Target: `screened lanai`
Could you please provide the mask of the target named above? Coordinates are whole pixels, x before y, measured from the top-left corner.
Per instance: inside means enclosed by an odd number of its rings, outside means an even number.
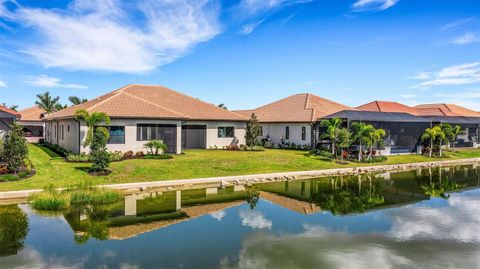
[[[453,126],[460,126],[464,132],[458,136],[455,145],[457,147],[475,147],[479,140],[479,133],[480,117],[466,117],[444,116],[422,116],[431,121],[433,126],[442,123],[447,123]]]

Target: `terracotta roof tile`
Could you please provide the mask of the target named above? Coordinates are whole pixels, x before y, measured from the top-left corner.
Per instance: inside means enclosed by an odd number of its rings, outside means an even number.
[[[25,121],[41,121],[44,116],[45,112],[45,110],[37,106],[33,106],[33,107],[26,108],[24,109],[19,111],[19,112],[21,115],[21,117],[20,122]]]
[[[248,117],[253,113],[255,113],[260,122],[313,122],[322,117],[339,111],[352,108],[308,93],[296,94],[252,110],[244,110],[234,111]]]
[[[11,114],[14,116],[18,116],[17,117],[21,115],[16,111],[3,106],[0,106],[0,111],[2,111],[6,113]]]
[[[217,120],[244,121],[248,120],[241,115],[230,111],[225,110],[216,106],[161,86],[147,85],[131,84],[82,104],[70,107],[50,115],[46,119],[68,118],[73,116],[78,109],[84,109],[91,111],[106,112],[110,117],[133,118],[161,118],[172,119],[195,120]]]
[[[424,104],[415,106],[414,109],[418,111],[419,115],[424,116],[452,116],[475,117],[480,117],[480,113],[475,111],[458,105],[452,104],[438,103],[440,104]]]
[[[419,113],[413,108],[397,102],[383,101],[374,101],[357,107],[357,109],[362,111],[383,112],[390,112],[407,113],[412,115],[416,115]]]

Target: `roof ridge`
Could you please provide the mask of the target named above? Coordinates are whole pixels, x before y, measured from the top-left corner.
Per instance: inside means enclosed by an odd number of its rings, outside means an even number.
[[[379,103],[378,99],[377,101],[374,101],[376,106],[377,106],[379,112],[383,112],[379,104]]]
[[[305,101],[305,105],[304,109],[310,109],[311,111],[311,121],[315,121],[315,115],[316,109],[313,107],[308,107],[310,98],[311,93],[310,95],[310,93],[306,93],[307,96]]]
[[[308,93],[308,95],[310,95],[316,98],[318,98],[332,103],[346,107],[351,108],[353,107],[351,107],[346,105],[332,100],[330,99],[325,98],[312,93]]]
[[[114,93],[110,96],[104,99],[90,107],[86,108],[87,111],[90,111],[95,108],[114,98],[122,94],[123,93],[123,88],[121,89],[119,89],[111,93]]]
[[[180,115],[184,117],[189,118],[189,116],[178,112],[167,108],[158,104],[152,102],[144,99],[140,97],[134,95],[130,93],[122,91],[122,93],[131,97],[138,100],[142,101],[146,103],[160,108],[173,113]]]

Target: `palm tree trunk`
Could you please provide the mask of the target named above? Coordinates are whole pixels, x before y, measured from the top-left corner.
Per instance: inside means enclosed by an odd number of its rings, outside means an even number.
[[[433,147],[433,140],[431,137],[430,142],[429,157],[431,158],[432,157]]]
[[[440,138],[439,147],[439,157],[442,157],[442,141]]]
[[[360,163],[362,156],[362,144],[360,141],[359,146],[358,160]]]
[[[332,148],[332,155],[335,155],[335,144],[333,138],[332,140],[332,144],[331,142]]]

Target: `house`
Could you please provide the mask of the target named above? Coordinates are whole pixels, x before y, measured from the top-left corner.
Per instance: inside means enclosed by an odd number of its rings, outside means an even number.
[[[23,130],[27,141],[32,142],[37,142],[44,137],[44,129],[45,125],[42,120],[46,114],[45,110],[37,106],[33,106],[19,111],[21,117],[18,122],[23,126]]]
[[[6,107],[0,105],[0,140],[3,139],[10,129],[10,126],[20,117],[19,113],[13,110]]]
[[[45,141],[55,144],[75,153],[88,152],[89,148],[83,146],[88,128],[84,120],[76,120],[74,114],[77,110],[84,109],[90,112],[104,112],[112,119],[109,127],[110,135],[107,147],[108,151],[119,151],[123,152],[132,151],[146,151],[144,145],[147,141],[155,139],[163,140],[168,146],[167,153],[181,153],[183,149],[203,149],[215,147],[221,148],[227,146],[245,144],[245,131],[247,118],[237,113],[225,110],[214,105],[161,86],[152,85],[130,84],[128,85],[79,105],[72,106],[44,117],[45,125]]]
[[[310,93],[302,93],[293,95],[277,101],[252,110],[240,110],[235,112],[249,118],[253,112],[256,115],[262,128],[261,139],[268,140],[277,145],[282,144],[309,145],[308,146],[315,145],[318,137],[319,128],[315,124],[318,119],[333,113],[343,110],[352,108],[347,106],[322,98]]]

